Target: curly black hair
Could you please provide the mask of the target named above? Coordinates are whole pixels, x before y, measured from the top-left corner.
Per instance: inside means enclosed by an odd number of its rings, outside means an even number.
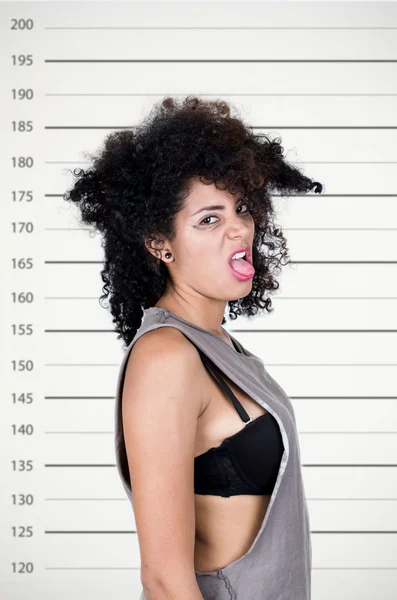
[[[92,226],[103,235],[104,265],[101,275],[104,284],[99,302],[109,296],[115,331],[128,347],[142,321],[144,309],[154,305],[163,294],[168,280],[172,281],[167,266],[152,255],[145,243],[175,239],[174,217],[183,206],[193,179],[199,178],[202,183],[215,184],[218,189],[227,189],[232,194],[242,194],[254,219],[255,227],[252,256],[255,273],[250,294],[240,299],[228,301],[229,316],[233,321],[239,315],[254,316],[260,308],[271,312],[271,299],[264,296],[280,287],[274,276],[280,272],[280,265],[289,263],[288,249],[282,229],[273,222],[275,215],[270,193],[275,190],[282,195],[306,193],[314,188],[315,193],[322,193],[322,184],[307,177],[297,168],[288,164],[282,155],[283,151],[279,138],[272,140],[266,135],[254,133],[237,114],[233,117],[230,104],[222,100],[205,100],[192,95],[179,102],[170,96],[159,101],[137,127],[113,132],[106,137],[103,148],[96,156],[89,154],[93,161],[92,168],[72,170],[77,181],[62,197],[79,205],[82,223]]]

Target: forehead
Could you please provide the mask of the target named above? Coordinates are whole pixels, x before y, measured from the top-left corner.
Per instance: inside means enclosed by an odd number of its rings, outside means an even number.
[[[187,196],[185,199],[184,208],[183,210],[187,213],[192,213],[211,201],[211,205],[216,202],[221,203],[233,202],[241,196],[240,192],[233,195],[226,189],[221,190],[216,187],[215,183],[205,184],[195,177],[189,183],[189,188]]]

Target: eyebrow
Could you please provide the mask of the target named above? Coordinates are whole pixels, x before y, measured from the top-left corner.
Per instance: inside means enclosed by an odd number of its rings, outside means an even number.
[[[192,216],[194,216],[199,213],[206,210],[224,210],[226,206],[222,205],[209,205],[204,207],[203,207],[191,215]],[[234,202],[236,203],[240,201],[242,199],[238,199]]]

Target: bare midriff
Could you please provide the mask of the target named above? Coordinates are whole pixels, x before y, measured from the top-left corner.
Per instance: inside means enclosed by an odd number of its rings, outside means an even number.
[[[265,516],[270,499],[270,495],[242,495],[227,497],[204,495],[195,494],[196,524],[196,533],[194,557],[194,567],[199,571],[208,572],[223,568],[244,555],[250,548],[260,528]]]

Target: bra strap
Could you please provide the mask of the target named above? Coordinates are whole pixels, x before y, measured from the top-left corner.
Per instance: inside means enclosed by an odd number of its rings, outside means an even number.
[[[216,378],[223,389],[231,400],[233,404],[240,416],[242,420],[246,423],[250,422],[251,418],[225,381],[220,375],[220,371],[216,365],[196,346],[195,346],[199,353],[201,358],[205,365],[209,368]]]

